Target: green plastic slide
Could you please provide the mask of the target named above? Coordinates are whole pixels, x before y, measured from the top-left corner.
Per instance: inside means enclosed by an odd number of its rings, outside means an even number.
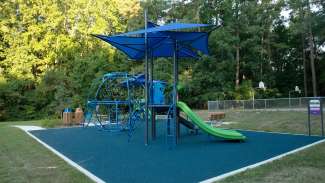
[[[233,130],[227,130],[219,128],[215,128],[211,126],[206,123],[196,114],[183,102],[179,101],[177,103],[177,107],[181,110],[188,116],[192,123],[199,127],[201,130],[213,136],[223,138],[229,140],[245,140],[246,138],[245,136],[238,132]]]

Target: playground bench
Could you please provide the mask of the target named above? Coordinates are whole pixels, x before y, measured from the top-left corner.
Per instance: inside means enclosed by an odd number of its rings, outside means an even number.
[[[212,121],[219,121],[225,118],[225,112],[210,112],[209,115],[209,120]]]

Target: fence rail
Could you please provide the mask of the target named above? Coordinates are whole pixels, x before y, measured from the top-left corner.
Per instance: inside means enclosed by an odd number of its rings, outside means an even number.
[[[307,109],[308,101],[312,98],[308,97],[302,97],[298,98],[286,98],[266,99],[244,100],[226,100],[208,101],[208,110],[209,112],[213,112],[223,110],[279,110],[288,111],[286,110],[306,111]],[[325,97],[319,97],[322,101],[323,105],[323,110],[325,107]]]

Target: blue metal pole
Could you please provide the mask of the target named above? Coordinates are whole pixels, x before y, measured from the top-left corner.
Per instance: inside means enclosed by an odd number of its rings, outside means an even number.
[[[178,118],[179,112],[178,108],[177,110],[178,93],[178,87],[177,89],[178,83],[178,42],[176,39],[175,43],[176,57],[176,66],[175,64],[176,68],[175,70],[176,74],[175,76],[176,84],[176,100],[175,107],[176,111],[175,116],[175,123],[176,129],[175,127],[176,133],[176,144],[178,143],[180,132],[180,126]]]
[[[310,100],[312,99],[309,99],[308,102],[307,106],[308,104],[308,136],[312,135],[311,134],[311,123],[310,119],[311,121],[310,116]]]
[[[149,89],[148,81],[149,77],[148,64],[148,50],[147,31],[147,10],[146,8],[144,12],[145,24],[145,129],[145,145],[148,145],[149,141],[149,135],[148,137],[149,132],[148,117],[149,108],[148,107],[149,93],[148,89]]]
[[[128,108],[129,106],[128,113],[128,118],[127,125],[129,125],[125,127],[129,130],[130,130],[130,128],[131,124],[130,126],[131,120],[132,109],[133,105],[132,107],[131,103],[133,99],[133,97],[131,95],[129,81],[130,77],[127,75],[126,74],[127,83],[128,97],[127,101],[128,99]]]
[[[177,124],[177,91],[178,73],[178,69],[177,64],[178,66],[177,51],[177,42],[175,39],[174,46],[173,63],[173,72],[174,78],[173,76],[174,81],[173,90],[173,104],[172,102],[173,108],[173,115],[172,124],[173,130],[172,132],[174,136],[173,144],[171,145],[175,146],[177,142],[177,128],[176,130]]]
[[[119,126],[119,122],[118,119],[119,121],[118,117],[119,113],[118,115],[118,104],[119,103],[115,102],[115,113],[116,117],[115,115],[117,128]]]
[[[324,128],[323,113],[323,102],[321,98],[319,98],[320,104],[320,108],[321,122],[321,133],[324,138]]]
[[[155,110],[153,106],[154,95],[153,84],[154,77],[153,73],[154,65],[153,50],[151,50],[150,55],[150,100],[149,104],[151,105],[150,109],[151,111],[150,115],[151,127],[151,134],[152,140],[155,140],[156,136],[156,127],[155,114]]]

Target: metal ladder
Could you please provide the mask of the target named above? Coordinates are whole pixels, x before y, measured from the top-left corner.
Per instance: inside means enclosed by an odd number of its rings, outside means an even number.
[[[173,114],[173,105],[171,105],[168,111],[167,116],[167,133],[166,138],[167,136],[167,144],[169,149],[172,149],[176,147],[176,122],[172,120],[175,119],[175,115],[177,114]]]

